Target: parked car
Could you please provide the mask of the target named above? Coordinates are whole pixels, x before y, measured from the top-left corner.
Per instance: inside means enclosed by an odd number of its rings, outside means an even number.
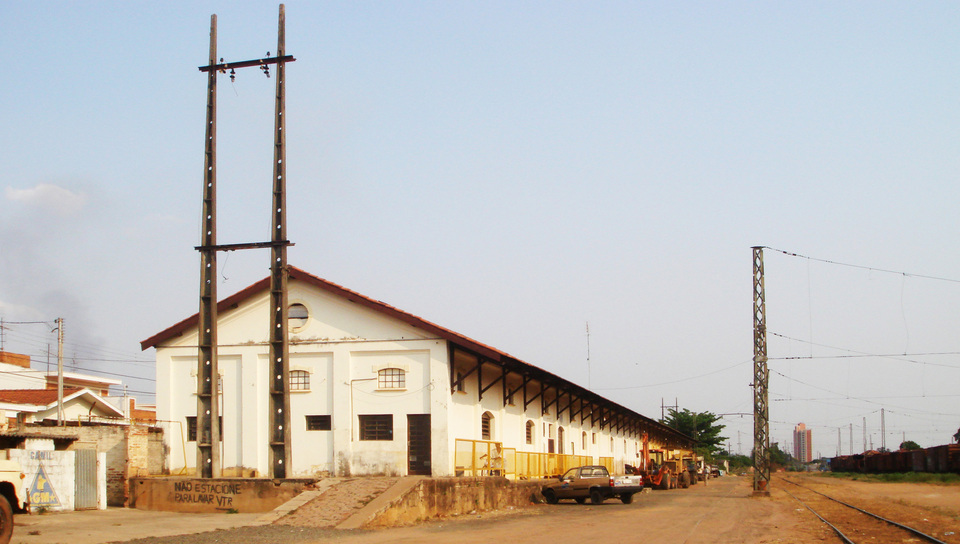
[[[570,469],[556,480],[548,482],[542,487],[541,492],[545,500],[550,504],[556,504],[563,499],[573,499],[578,503],[583,505],[589,497],[592,504],[602,504],[606,498],[617,497],[625,504],[630,504],[634,494],[643,490],[643,481],[641,476],[611,476],[605,466],[583,466]]]

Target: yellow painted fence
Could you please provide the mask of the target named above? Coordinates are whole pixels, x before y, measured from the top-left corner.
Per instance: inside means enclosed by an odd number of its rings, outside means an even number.
[[[502,476],[512,479],[531,479],[552,477],[563,473],[570,468],[586,465],[604,465],[612,475],[619,465],[622,472],[622,464],[617,464],[613,457],[602,457],[596,458],[592,456],[528,452],[518,451],[514,448],[504,448],[500,442],[480,440],[455,439],[455,475],[471,477],[490,476]]]

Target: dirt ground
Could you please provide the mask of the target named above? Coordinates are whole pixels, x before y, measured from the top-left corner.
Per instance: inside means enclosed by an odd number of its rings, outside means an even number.
[[[572,501],[431,521],[413,527],[350,531],[276,524],[258,527],[239,527],[189,535],[143,538],[132,540],[109,534],[109,526],[101,540],[87,540],[83,542],[128,542],[132,544],[197,544],[213,542],[228,542],[234,544],[276,544],[333,542],[350,544],[397,543],[475,543],[506,542],[516,544],[554,541],[577,542],[722,544],[763,543],[819,544],[839,541],[818,519],[784,491],[791,488],[775,474],[769,498],[753,498],[751,478],[731,476],[710,480],[685,490],[656,491],[639,495],[629,506],[612,499],[601,505],[578,505]],[[789,478],[924,531],[951,544],[960,542],[960,486],[954,485],[868,483],[834,479],[815,475],[789,474]],[[61,540],[45,530],[41,536],[14,535],[14,543],[80,542],[75,538]],[[856,521],[862,515],[852,511],[842,515]],[[888,542],[909,542],[918,540],[901,537]],[[871,539],[880,544],[885,540]]]

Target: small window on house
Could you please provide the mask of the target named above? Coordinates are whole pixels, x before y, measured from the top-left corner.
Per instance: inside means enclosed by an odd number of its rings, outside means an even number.
[[[494,416],[489,412],[484,412],[481,418],[481,440],[492,440],[493,428],[493,424]]]
[[[462,372],[458,371],[456,374],[456,392],[465,392],[464,376]]]
[[[359,439],[362,441],[393,441],[393,414],[384,414],[382,415],[359,415]]]
[[[303,304],[297,303],[289,306],[288,311],[288,325],[291,331],[295,331],[304,327],[307,323],[309,317],[309,313],[306,307]]]
[[[506,405],[514,405],[513,397],[513,393],[508,388],[507,395],[505,401]]]
[[[405,371],[399,368],[387,368],[378,371],[378,389],[405,389]]]
[[[592,444],[596,445],[596,433],[594,432],[592,432]]]
[[[328,431],[332,430],[331,421],[331,415],[306,415],[306,431]]]
[[[187,434],[187,441],[192,442],[197,441],[197,416],[186,416],[186,420],[187,426],[186,430]],[[219,415],[219,433],[220,439],[222,442],[223,434],[223,417]]]
[[[533,421],[528,420],[526,424],[526,444],[531,445],[533,444],[533,437],[535,425]]]
[[[559,448],[558,454],[564,454],[564,438],[565,432],[563,427],[558,427],[557,441]]]
[[[310,390],[310,372],[303,370],[290,370],[290,391],[306,391]]]
[[[614,448],[614,438],[612,437],[610,437],[610,451],[613,452]]]
[[[585,451],[586,450],[588,446],[587,441],[587,434],[584,430],[584,432],[582,432],[582,447]]]

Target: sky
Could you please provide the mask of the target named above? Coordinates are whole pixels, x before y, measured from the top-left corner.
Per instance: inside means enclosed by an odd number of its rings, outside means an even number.
[[[286,2],[287,95],[287,209],[290,264],[502,350],[655,419],[666,406],[721,414],[730,450],[749,455],[753,437],[753,246],[764,246],[772,440],[787,450],[798,422],[813,430],[813,453],[829,457],[912,440],[925,447],[947,443],[960,425],[960,213],[960,139],[960,5],[950,2],[349,2]],[[276,53],[277,2],[58,2],[0,3],[0,46],[8,55],[0,91],[0,301],[4,350],[30,354],[37,369],[56,356],[55,318],[64,318],[66,368],[119,379],[145,404],[154,400],[153,350],[140,351],[139,342],[197,312],[206,76],[196,68],[207,63],[211,13],[218,16],[218,55],[232,62]],[[250,68],[218,81],[218,242],[235,243],[269,240],[274,79]],[[223,298],[270,274],[266,251],[221,253],[219,293]]]

